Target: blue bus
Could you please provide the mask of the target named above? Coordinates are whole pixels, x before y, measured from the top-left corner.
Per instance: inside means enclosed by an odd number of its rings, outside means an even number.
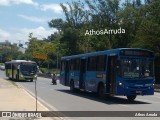
[[[98,93],[99,97],[104,98],[106,94],[110,95],[114,95],[127,96],[128,100],[129,100],[133,101],[136,97],[138,95],[153,95],[154,93],[154,84],[155,80],[154,75],[154,52],[149,50],[138,48],[117,48],[117,49],[95,52],[83,54],[69,56],[65,56],[61,58],[60,78],[60,82],[62,85],[69,86],[71,91],[73,92],[77,90],[79,90]]]

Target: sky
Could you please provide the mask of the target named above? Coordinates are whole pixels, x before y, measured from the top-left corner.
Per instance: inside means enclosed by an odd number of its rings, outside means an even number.
[[[61,3],[65,3],[73,1],[75,0],[0,0],[0,42],[4,42],[7,40],[12,43],[18,43],[25,44],[28,40],[29,33],[33,33],[33,36],[38,38],[39,39],[47,38],[50,35],[57,31],[55,28],[51,28],[48,26],[48,22],[52,19],[59,18],[65,19],[65,16],[59,4]]]
[[[64,13],[59,5],[61,3],[66,3],[70,0],[0,0],[0,42],[5,42],[3,41],[7,40],[12,43],[19,43],[23,44],[28,41],[28,39],[29,33],[33,33],[33,36],[39,38],[37,39],[48,38],[46,37],[52,34],[57,30],[53,28],[51,28],[48,26],[48,22],[52,19],[56,18],[60,18],[65,19]]]

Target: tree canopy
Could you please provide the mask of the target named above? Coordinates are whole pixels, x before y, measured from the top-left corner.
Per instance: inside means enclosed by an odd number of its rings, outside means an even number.
[[[127,0],[123,3],[118,0],[86,0],[82,1],[74,1],[70,3],[65,4],[61,4],[64,13],[67,20],[57,19],[52,19],[49,23],[50,28],[57,28],[60,32],[61,38],[59,39],[60,45],[65,50],[64,55],[68,55],[96,51],[109,49],[123,47],[139,47],[148,49],[153,50],[157,53],[159,53],[160,47],[160,18],[160,14],[159,10],[160,6],[160,0],[144,0],[146,1],[138,0]],[[118,29],[120,28],[125,29],[125,34],[115,34],[93,35],[85,35],[86,30],[103,30]]]
[[[60,58],[62,56],[68,55],[72,55],[82,53],[105,50],[115,48],[137,47],[149,49],[155,51],[156,55],[160,55],[160,11],[159,13],[160,7],[160,0],[126,0],[123,3],[118,0],[81,0],[77,1],[73,1],[69,3],[63,4],[59,4],[62,8],[65,15],[65,19],[60,18],[52,19],[48,24],[50,28],[57,28],[58,32],[52,34],[47,38],[40,40],[33,37],[32,32],[29,37],[28,47],[26,51],[26,59],[32,59],[36,60],[32,57],[33,52],[47,54],[49,60],[37,60],[40,64],[44,63],[46,66],[46,62],[50,63],[56,66],[57,62]],[[118,33],[121,29],[125,29],[125,33]],[[107,30],[108,34],[100,34],[106,30]],[[92,33],[91,35],[85,32]],[[95,33],[98,31],[99,35]],[[22,54],[20,57],[24,57]]]

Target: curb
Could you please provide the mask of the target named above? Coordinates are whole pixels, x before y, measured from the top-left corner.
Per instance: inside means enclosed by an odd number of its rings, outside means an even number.
[[[37,103],[44,107],[48,111],[52,110],[52,111],[59,111],[56,108],[46,102],[42,99],[37,96]],[[20,87],[33,99],[35,100],[36,99],[35,97],[35,94],[25,88],[25,87],[24,87],[18,83],[16,84]],[[56,114],[57,118],[61,119],[61,120],[72,120],[61,113],[59,112],[59,113],[56,112],[57,114]],[[64,117],[60,117],[60,116],[64,116]],[[51,119],[55,119],[51,117]],[[43,104],[45,104],[43,105]],[[46,107],[46,106],[48,106]],[[48,107],[48,108],[47,108]],[[65,117],[65,118],[64,117]]]

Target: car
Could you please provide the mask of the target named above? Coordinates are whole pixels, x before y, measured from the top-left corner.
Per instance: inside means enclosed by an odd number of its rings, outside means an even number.
[[[5,70],[5,66],[4,65],[0,65],[0,70],[4,70],[3,71]]]

